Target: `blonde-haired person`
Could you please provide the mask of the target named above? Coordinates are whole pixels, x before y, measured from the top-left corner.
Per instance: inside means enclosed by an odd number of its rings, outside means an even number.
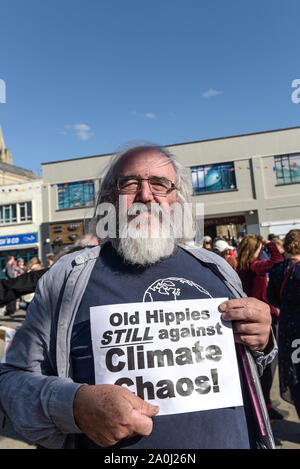
[[[29,272],[32,270],[40,270],[45,268],[42,263],[38,257],[35,256],[30,259],[30,260],[27,264],[25,270],[25,272]]]
[[[280,309],[278,333],[278,359],[280,391],[281,397],[289,403],[294,404],[300,419],[300,310],[300,229],[289,231],[285,238],[283,245],[286,257],[284,261],[274,266],[270,272],[269,281],[267,292],[268,300],[274,305]]]
[[[39,258],[35,256],[30,259],[25,268],[25,273],[28,273],[32,271],[42,270],[46,269],[42,263]],[[21,309],[26,310],[33,299],[35,294],[36,293],[32,292],[22,296],[20,301],[19,306]]]
[[[267,275],[275,264],[283,261],[283,257],[275,243],[268,240],[264,240],[262,236],[251,234],[247,234],[238,246],[238,263],[237,272],[242,282],[243,288],[246,294],[250,297],[254,297],[269,304],[272,318],[272,329],[276,338],[277,332],[278,312],[277,308],[269,303],[267,297],[268,276]],[[273,408],[270,397],[270,393],[277,362],[275,361],[266,367],[261,378],[261,383],[264,396],[269,414],[270,419],[282,419],[282,415],[277,410]],[[268,251],[269,259],[261,259],[264,245]]]

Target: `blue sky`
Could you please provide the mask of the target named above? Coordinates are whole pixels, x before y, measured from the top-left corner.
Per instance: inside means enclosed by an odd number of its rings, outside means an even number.
[[[0,34],[0,79],[6,83],[6,103],[0,103],[0,122],[7,147],[12,151],[13,164],[39,172],[42,162],[114,152],[124,143],[134,140],[145,140],[163,145],[296,126],[300,125],[300,105],[292,102],[292,81],[300,77],[299,40],[300,1],[296,0],[254,0],[250,1],[226,0],[0,0],[1,23]]]

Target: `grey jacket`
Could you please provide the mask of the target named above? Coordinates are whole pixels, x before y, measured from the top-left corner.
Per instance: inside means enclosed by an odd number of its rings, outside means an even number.
[[[74,434],[81,433],[73,418],[73,400],[77,389],[82,385],[72,381],[72,368],[70,360],[70,347],[72,328],[76,314],[101,247],[97,246],[64,256],[39,280],[34,299],[31,303],[24,322],[17,331],[6,357],[6,363],[0,364],[0,408],[11,420],[16,431],[33,443],[49,448],[74,448]],[[275,447],[260,386],[257,371],[261,374],[265,366],[272,361],[277,352],[275,344],[271,353],[265,355],[261,352],[250,353],[246,349],[244,357],[251,372],[251,382],[249,386],[254,386],[254,392],[258,397],[263,424],[267,434],[257,445],[261,447]],[[204,249],[187,246],[181,246],[214,271],[224,282],[232,294],[232,298],[245,297],[239,277],[224,259]]]

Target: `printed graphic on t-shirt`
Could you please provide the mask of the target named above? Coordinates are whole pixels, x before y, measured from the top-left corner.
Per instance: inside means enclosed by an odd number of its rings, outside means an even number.
[[[164,300],[173,301],[184,298],[191,298],[191,293],[199,292],[207,297],[212,298],[208,291],[196,283],[190,280],[183,278],[171,277],[166,278],[157,280],[150,285],[145,292],[143,298],[143,302],[150,301],[160,301]]]

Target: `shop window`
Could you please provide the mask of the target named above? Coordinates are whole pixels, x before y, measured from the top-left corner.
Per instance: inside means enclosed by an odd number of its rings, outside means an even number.
[[[275,157],[275,165],[277,184],[280,185],[295,183],[300,183],[300,154],[292,154],[290,155],[283,155]]]
[[[85,207],[94,205],[94,200],[95,194],[94,185],[93,181],[82,181],[78,182],[74,182],[62,184],[57,184],[58,196],[58,209],[60,210],[65,209]]]
[[[230,162],[228,163],[216,164],[191,167],[192,181],[194,194],[198,194],[203,193],[236,190],[236,183],[234,163]]]

